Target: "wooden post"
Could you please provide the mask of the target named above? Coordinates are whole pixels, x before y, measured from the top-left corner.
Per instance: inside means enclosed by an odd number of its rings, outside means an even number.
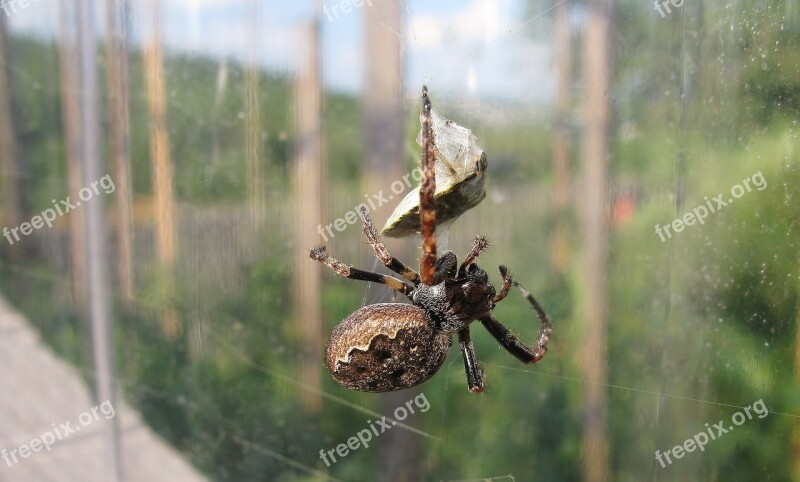
[[[59,5],[60,13],[59,63],[62,112],[62,118],[68,188],[68,195],[75,200],[82,186],[81,149],[80,131],[79,84],[77,67],[74,60],[77,56],[76,44],[77,34],[74,29],[77,21],[73,2],[62,0]],[[87,300],[87,284],[85,246],[85,210],[74,210],[68,217],[72,291],[73,301],[76,311],[80,313],[85,311]]]
[[[555,15],[554,41],[555,59],[558,79],[555,112],[554,139],[554,194],[553,198],[556,226],[551,255],[553,266],[561,272],[565,269],[568,257],[567,249],[568,243],[568,223],[566,217],[569,204],[569,177],[571,98],[572,80],[571,31],[569,23],[569,8],[567,0],[563,0],[556,8]]]
[[[14,130],[13,112],[8,71],[10,65],[8,51],[8,36],[5,16],[0,14],[0,58],[3,62],[0,66],[0,169],[2,196],[2,226],[11,229],[22,224],[23,207],[18,187],[21,177],[19,173],[18,152]],[[18,258],[20,251],[18,242],[10,235],[14,244],[10,244],[10,252],[12,260]],[[7,239],[3,238],[0,242],[7,243]]]
[[[405,169],[403,115],[403,81],[402,48],[401,39],[392,32],[400,32],[400,18],[401,10],[397,0],[390,0],[383,2],[375,2],[372,6],[363,7],[365,49],[364,56],[365,64],[362,100],[362,126],[364,134],[364,151],[362,185],[365,194],[384,189],[393,181],[401,178]]]
[[[301,402],[307,411],[314,413],[321,409],[322,401],[318,391],[321,385],[321,365],[320,356],[324,344],[320,298],[321,283],[319,266],[309,260],[308,250],[318,242],[316,228],[322,221],[322,197],[324,164],[322,145],[322,96],[321,73],[319,62],[319,28],[317,19],[301,29],[300,51],[299,55],[300,63],[297,75],[296,94],[297,144],[292,176],[294,191],[295,222],[294,278],[293,289],[300,346],[299,377],[302,384],[311,389],[300,392]]]
[[[365,65],[362,100],[362,128],[364,135],[364,155],[361,185],[363,194],[372,194],[386,189],[394,180],[400,180],[406,171],[405,162],[403,84],[404,74],[401,39],[392,32],[401,32],[402,4],[397,0],[375,2],[370,6],[365,5],[363,9],[365,48],[364,55]],[[420,481],[417,435],[407,430],[388,431],[386,443],[382,445],[379,453],[382,481]],[[380,402],[382,413],[390,413],[409,399],[409,394],[405,391],[382,394]],[[392,254],[400,259],[406,260],[411,259],[411,251],[406,243],[387,238],[387,243]],[[401,196],[395,196],[392,203],[399,202]],[[413,242],[417,247],[419,238],[414,237]],[[386,206],[387,214],[391,211],[391,206]],[[373,221],[382,224],[379,220],[373,217]],[[415,424],[414,419],[406,423]]]
[[[106,78],[109,109],[110,145],[110,154],[113,162],[117,221],[115,226],[117,237],[117,268],[122,304],[126,312],[131,309],[135,298],[132,263],[132,199],[130,175],[129,138],[127,33],[126,20],[127,0],[106,0]]]
[[[212,164],[217,165],[221,162],[220,132],[221,122],[220,118],[223,101],[227,91],[229,72],[228,61],[227,57],[223,57],[218,66],[214,100],[210,119],[212,132],[211,131],[212,143]],[[254,39],[250,39],[251,45]]]
[[[165,297],[168,301],[162,315],[162,332],[168,339],[176,338],[182,331],[180,320],[172,304],[176,296],[174,272],[177,252],[176,225],[169,137],[166,122],[164,87],[163,64],[160,42],[160,0],[152,0],[151,25],[152,31],[145,42],[143,56],[146,85],[148,110],[150,115],[150,150],[152,166],[153,188],[155,200],[155,231],[157,254],[164,278]]]
[[[257,0],[252,0],[250,18],[250,36],[248,57],[245,69],[245,92],[246,96],[245,109],[245,141],[247,166],[248,200],[252,222],[257,226],[265,221],[265,197],[263,157],[261,134],[262,125],[261,118],[261,107],[259,86],[260,72],[258,61],[259,32],[260,32],[258,4]]]
[[[606,482],[609,476],[609,448],[607,434],[607,357],[608,291],[607,286],[608,264],[608,143],[610,74],[609,69],[609,36],[610,0],[589,0],[584,46],[584,126],[583,153],[584,175],[583,223],[584,233],[583,246],[584,254],[581,317],[586,325],[582,347],[582,376],[590,382],[583,385],[583,470],[585,482]]]

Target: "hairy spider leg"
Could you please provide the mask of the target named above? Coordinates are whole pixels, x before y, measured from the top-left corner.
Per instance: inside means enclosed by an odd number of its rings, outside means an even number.
[[[503,279],[503,284],[500,291],[493,300],[494,303],[498,303],[507,297],[513,283],[512,277],[506,266],[502,265],[499,267],[499,271]]]
[[[416,287],[420,282],[420,275],[415,271],[396,258],[391,256],[378,234],[375,227],[370,218],[366,207],[362,206],[359,212],[359,216],[363,224],[363,232],[369,243],[372,247],[377,257],[386,267],[402,276],[407,280],[412,282]]]
[[[429,285],[435,285],[435,267],[437,259],[436,250],[436,219],[435,192],[436,188],[435,169],[435,146],[432,132],[431,103],[428,97],[428,90],[425,84],[422,89],[422,154],[421,165],[423,173],[423,177],[420,188],[420,216],[423,253],[420,262],[420,272],[422,283]]]
[[[506,350],[524,363],[528,364],[540,361],[546,354],[549,340],[552,333],[552,324],[542,308],[533,296],[518,283],[514,281],[514,285],[518,287],[522,293],[531,304],[542,323],[535,348],[531,349],[522,342],[509,330],[499,321],[490,315],[480,318],[481,323]]]
[[[472,263],[477,259],[481,252],[482,252],[489,248],[489,244],[485,236],[486,235],[478,235],[473,242],[473,246],[469,254],[465,258],[460,267],[458,271],[458,276],[461,277],[465,276],[466,269],[468,265]]]
[[[401,293],[410,298],[413,288],[402,281],[394,277],[355,268],[327,255],[325,247],[316,247],[310,251],[310,257],[329,267],[339,275],[350,279],[373,282],[384,284],[392,289]]]
[[[470,335],[469,326],[458,332],[459,343],[464,363],[469,392],[478,393],[484,391],[484,380],[483,373],[478,363],[473,344]]]

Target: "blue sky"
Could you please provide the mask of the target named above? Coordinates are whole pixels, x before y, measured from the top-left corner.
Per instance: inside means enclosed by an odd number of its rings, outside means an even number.
[[[547,15],[531,20],[532,14],[524,10],[525,0],[440,0],[434,3],[420,0],[408,0],[409,17],[405,12],[403,37],[407,88],[414,93],[427,77],[432,90],[444,91],[467,98],[502,100],[525,104],[548,103],[552,97],[554,80],[549,39],[541,38],[550,26],[550,19]],[[253,54],[267,68],[283,71],[294,71],[298,51],[297,44],[299,28],[313,18],[314,0],[288,1],[267,0],[257,4],[257,13],[249,0],[161,0],[162,16],[161,26],[163,42],[167,50],[192,55],[216,57],[228,56],[242,60]],[[325,82],[329,88],[356,93],[362,88],[362,46],[363,10],[371,7],[368,3],[386,0],[365,0],[362,6],[345,13],[342,8],[344,0],[324,0],[328,14],[321,17]],[[13,12],[8,20],[13,31],[48,36],[57,34],[59,0],[30,0],[30,5]],[[135,45],[152,27],[146,7],[151,0],[132,0],[131,27]],[[104,1],[99,1],[96,14],[98,35],[102,35]],[[251,38],[250,23],[256,18],[259,26],[256,40]],[[385,35],[397,35],[387,29]]]

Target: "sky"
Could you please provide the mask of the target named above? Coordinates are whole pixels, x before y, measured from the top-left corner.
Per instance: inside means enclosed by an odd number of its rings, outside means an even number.
[[[548,103],[553,96],[555,81],[549,38],[550,17],[545,12],[552,4],[543,1],[542,12],[525,11],[526,0],[438,0],[434,3],[421,0],[403,0],[403,32],[393,32],[387,28],[386,35],[400,35],[403,41],[407,91],[416,92],[426,79],[433,93],[437,88],[465,98],[510,101],[525,104]],[[254,54],[267,69],[292,72],[297,64],[299,30],[313,19],[316,1],[267,0],[255,3],[248,0],[161,0],[162,15],[160,25],[164,48],[167,52],[218,58],[227,56],[240,61]],[[358,0],[321,0],[325,8],[321,16],[324,82],[329,89],[357,94],[362,87],[363,47],[362,43],[363,13],[372,3],[386,0],[362,0],[357,8]],[[7,16],[12,32],[29,33],[45,37],[57,36],[59,0],[28,0],[28,6],[21,6],[25,0],[6,0],[11,6],[0,13]],[[130,20],[132,44],[138,45],[152,26],[147,7],[152,0],[131,0]],[[102,39],[105,1],[96,1],[97,36]],[[254,21],[259,23],[258,37],[252,41],[250,24]]]

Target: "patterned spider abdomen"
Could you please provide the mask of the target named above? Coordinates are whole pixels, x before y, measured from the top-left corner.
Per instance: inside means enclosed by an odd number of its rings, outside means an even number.
[[[451,335],[434,331],[433,325],[423,309],[412,305],[395,303],[382,303],[364,306],[347,317],[334,328],[326,348],[326,365],[334,378],[347,388],[368,392],[385,392],[413,387],[433,376],[443,363],[451,344]]]

